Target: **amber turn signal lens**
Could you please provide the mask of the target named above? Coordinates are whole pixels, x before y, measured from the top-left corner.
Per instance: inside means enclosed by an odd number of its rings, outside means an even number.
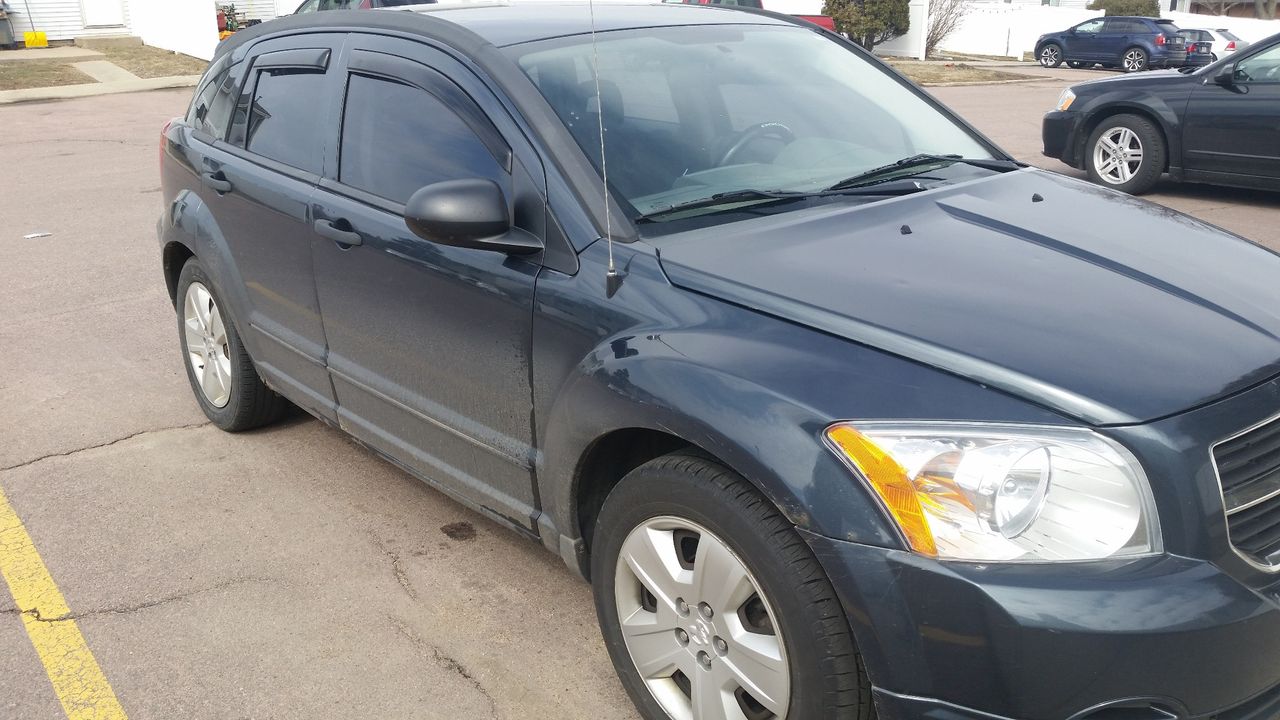
[[[912,549],[923,554],[935,556],[937,552],[935,540],[919,500],[916,490],[905,469],[893,458],[872,441],[848,425],[837,425],[827,429],[827,437],[856,468],[869,483],[899,526]]]

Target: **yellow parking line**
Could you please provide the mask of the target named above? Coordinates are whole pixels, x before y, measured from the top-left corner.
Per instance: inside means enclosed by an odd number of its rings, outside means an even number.
[[[126,716],[113,691],[88,647],[74,620],[69,619],[70,611],[21,521],[0,488],[0,569],[19,611],[26,630],[69,720],[126,720]]]

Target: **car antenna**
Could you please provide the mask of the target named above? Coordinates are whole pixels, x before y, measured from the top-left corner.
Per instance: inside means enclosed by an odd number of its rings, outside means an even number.
[[[601,169],[602,180],[601,195],[604,204],[605,226],[605,237],[608,249],[608,268],[606,274],[606,296],[612,298],[620,288],[624,274],[617,271],[614,260],[610,205],[608,193],[608,181],[603,100],[601,92],[598,51],[596,41],[596,25],[594,11],[594,0],[588,0],[592,49],[592,70],[596,94],[598,127],[600,135]]]

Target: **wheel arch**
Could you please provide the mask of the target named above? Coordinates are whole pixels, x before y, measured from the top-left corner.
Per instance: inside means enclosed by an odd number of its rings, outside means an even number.
[[[170,240],[164,245],[162,253],[162,265],[167,289],[172,303],[177,307],[177,287],[182,268],[189,259],[195,256],[194,251],[184,242],[176,240]]]

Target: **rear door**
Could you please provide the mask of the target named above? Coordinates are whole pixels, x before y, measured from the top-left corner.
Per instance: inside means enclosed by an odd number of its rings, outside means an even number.
[[[316,119],[337,100],[331,67],[345,36],[335,34],[296,36],[257,44],[235,73],[238,95],[226,139],[215,142],[203,158],[200,173],[205,186],[201,194],[219,223],[245,295],[240,332],[261,374],[294,401],[328,417],[335,417],[334,397],[324,365],[325,341],[311,268],[311,233],[307,205],[318,181],[325,152],[323,127]]]
[[[531,418],[530,357],[534,282],[541,267],[539,255],[523,257],[436,244],[413,235],[404,222],[404,202],[422,186],[446,180],[484,178],[497,182],[512,205],[516,226],[543,238],[545,218],[544,179],[541,163],[500,104],[475,75],[444,53],[420,42],[355,34],[342,81],[344,90],[338,163],[328,166],[313,204],[315,274],[329,347],[328,363],[344,429],[438,485],[521,528],[532,529],[536,502],[532,480],[533,443]]]
[[[1137,28],[1142,28],[1141,24],[1126,18],[1106,18],[1102,31],[1097,37],[1096,52],[1090,59],[1106,62],[1117,62],[1124,52],[1132,43],[1132,36]]]
[[[1234,86],[1223,87],[1210,80],[1197,86],[1190,98],[1184,118],[1184,158],[1188,170],[1239,175],[1268,179],[1280,179],[1280,44],[1239,60],[1234,67]]]

